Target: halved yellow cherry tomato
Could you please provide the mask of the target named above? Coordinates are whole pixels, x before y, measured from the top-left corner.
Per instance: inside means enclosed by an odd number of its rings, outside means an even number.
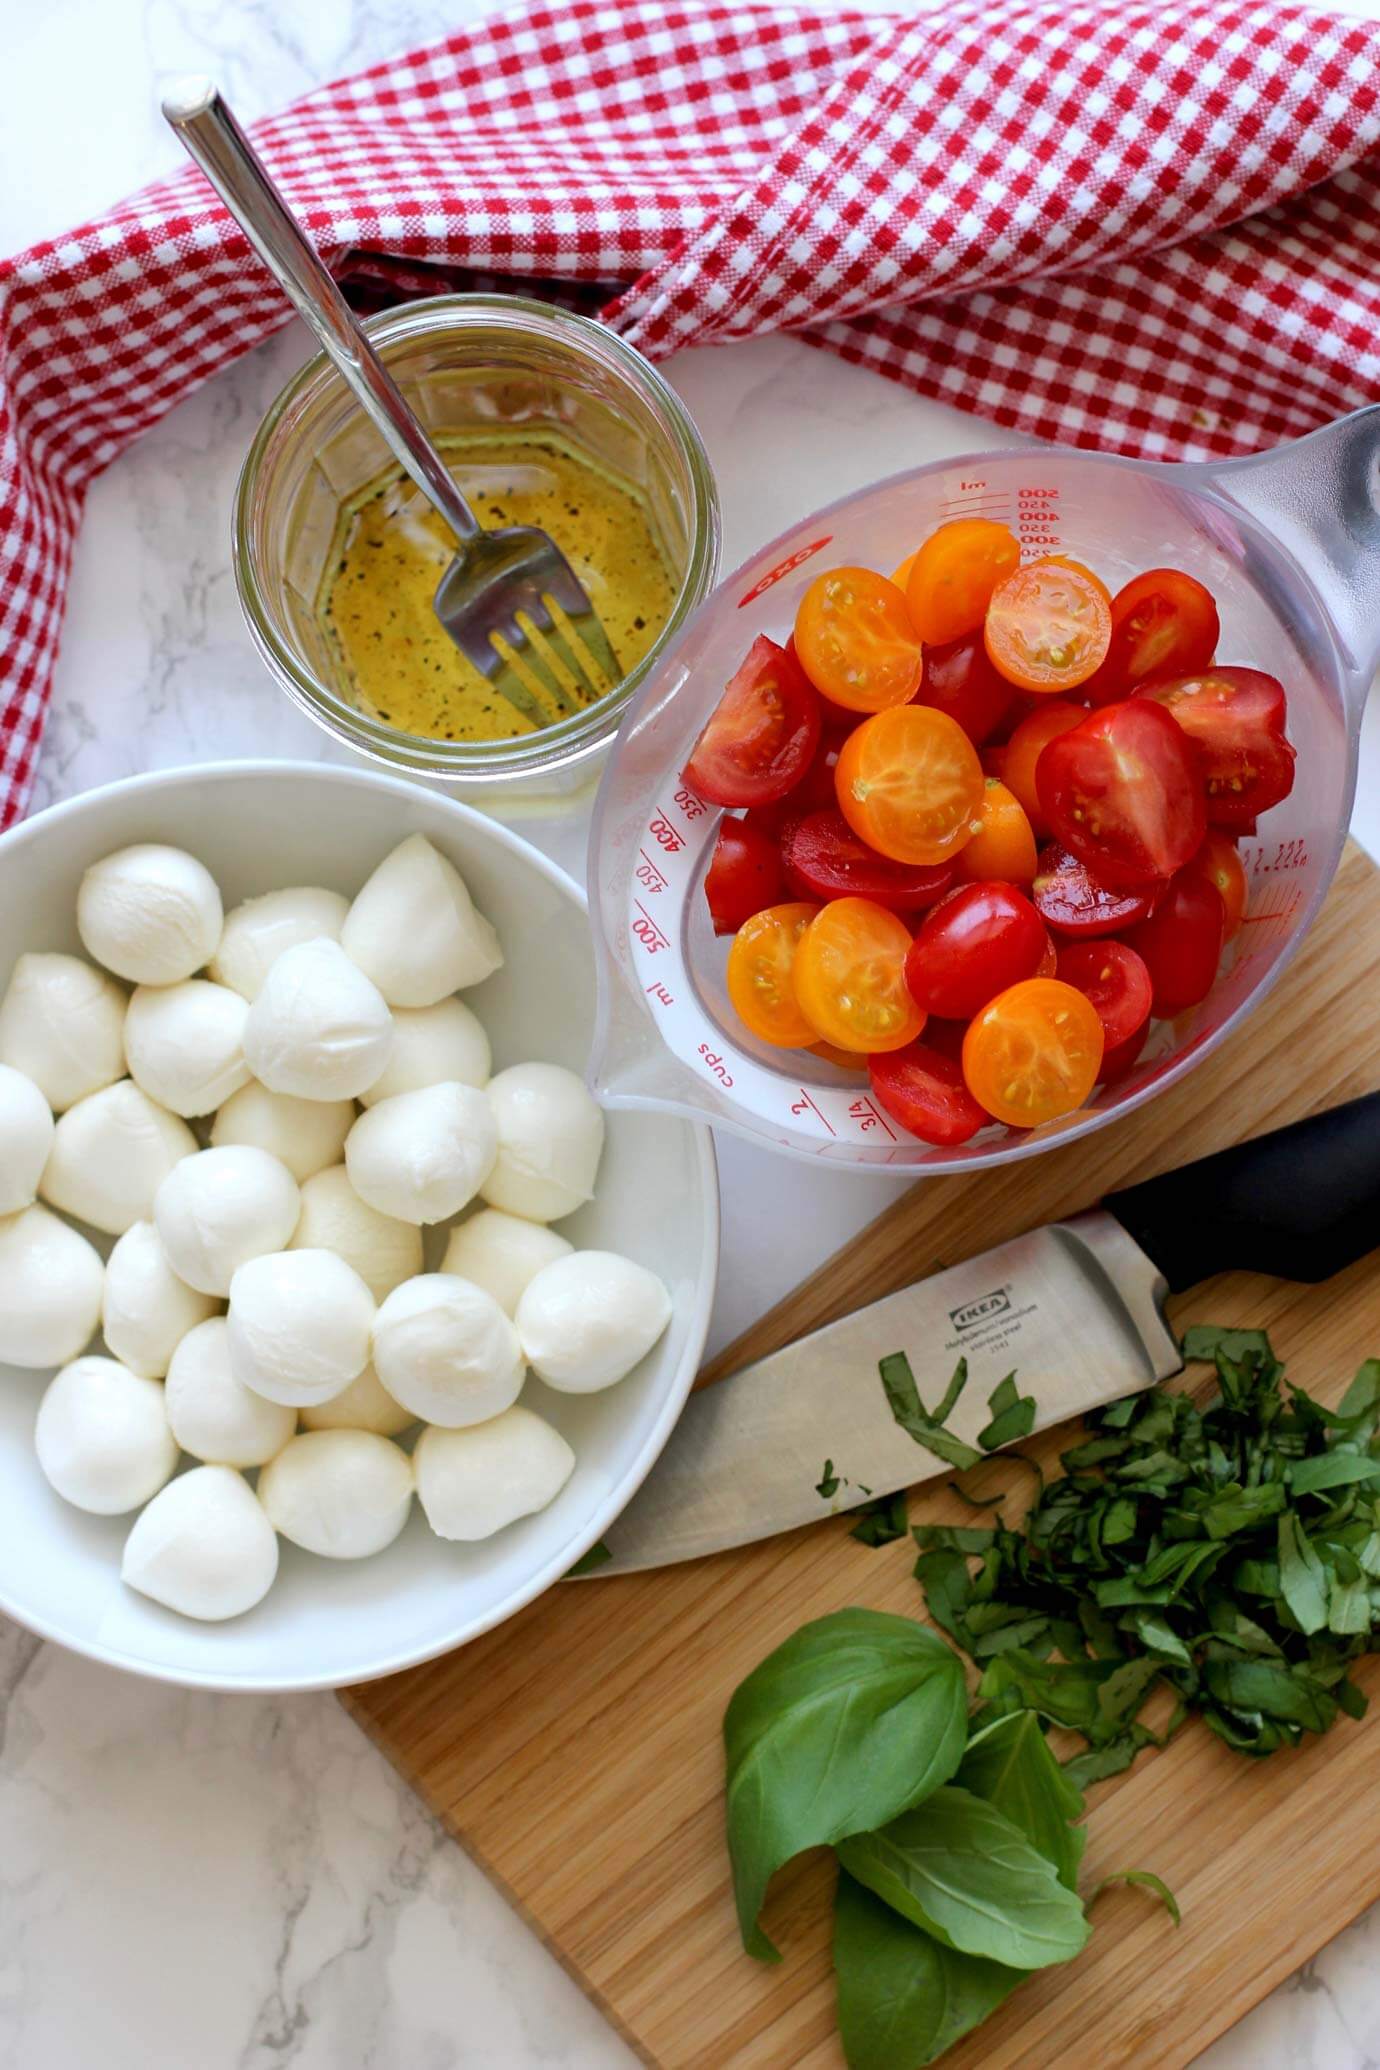
[[[1026,564],[1007,577],[992,591],[984,624],[984,642],[989,659],[1001,675],[1020,688],[1041,693],[1064,691],[1089,679],[1106,656],[1111,640],[1111,597],[1105,585],[1082,564],[1061,556],[1052,556]]]
[[[809,587],[801,601],[794,626],[794,650],[808,678],[825,698],[852,711],[874,712],[906,703],[919,689],[923,672],[921,643],[911,622],[902,590],[876,572],[855,566],[823,572]]]
[[[1091,1001],[1072,986],[1056,978],[1034,977],[1000,992],[971,1022],[963,1041],[962,1068],[969,1090],[988,1114],[1014,1128],[1032,1128],[1079,1109],[1096,1084],[1104,1049],[1103,1023]]]
[[[985,779],[976,749],[954,720],[931,706],[907,705],[866,718],[843,742],[835,772],[836,792],[841,810],[855,832],[881,855],[900,862],[930,865],[944,862],[970,839],[978,824]]]
[[[1006,526],[984,518],[963,518],[944,523],[918,547],[909,567],[906,591],[911,620],[925,644],[946,644],[981,628],[989,599],[997,585],[1017,568],[1020,558],[1019,542]]]
[[[978,830],[958,854],[957,863],[960,876],[972,880],[997,880],[1028,886],[1036,875],[1037,849],[1028,814],[1010,788],[998,778],[987,777],[980,803]]]
[[[907,589],[910,573],[916,557],[916,553],[911,553],[892,571],[889,580],[905,593]]]
[[[805,930],[793,964],[796,999],[813,1032],[812,1038],[857,1053],[873,1054],[901,1048],[918,1037],[927,1017],[911,996],[905,980],[905,961],[911,945],[911,932],[898,916],[868,900],[849,896],[825,904]]]
[[[752,1033],[773,1046],[800,1047],[816,1040],[815,1031],[796,1002],[792,971],[805,930],[821,908],[812,902],[786,902],[761,910],[738,930],[729,952],[726,977],[730,1000],[740,1020]]]

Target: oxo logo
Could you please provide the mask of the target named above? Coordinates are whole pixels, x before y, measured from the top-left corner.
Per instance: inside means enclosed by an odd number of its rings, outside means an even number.
[[[739,601],[738,608],[744,608],[831,542],[832,535],[826,535],[799,549],[774,567],[759,579]]]

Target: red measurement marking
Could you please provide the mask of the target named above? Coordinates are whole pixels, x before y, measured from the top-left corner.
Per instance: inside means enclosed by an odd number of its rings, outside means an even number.
[[[687,786],[683,785],[674,792],[674,801],[688,821],[693,822],[706,815],[709,809],[703,800]]]
[[[800,1090],[800,1099],[792,1104],[790,1112],[795,1116],[803,1115],[806,1111],[812,1111],[823,1125],[831,1137],[837,1134],[803,1086]]]
[[[866,1133],[875,1127],[880,1127],[889,1139],[894,1142],[897,1138],[885,1119],[869,1098],[861,1097],[850,1104],[849,1115],[859,1122],[861,1132]]]
[[[660,893],[666,889],[668,881],[655,862],[647,854],[645,850],[638,848],[641,861],[635,873],[636,880],[652,893]]]
[[[646,988],[647,994],[663,1005],[668,1007],[674,1004],[673,996],[664,985],[658,982],[654,982]]]
[[[649,833],[668,854],[678,854],[685,845],[681,835],[677,832],[664,812],[659,812],[649,823]]]
[[[1309,858],[1305,839],[1296,839],[1275,842],[1273,854],[1267,862],[1266,856],[1269,851],[1263,846],[1254,853],[1251,869],[1252,876],[1271,874],[1289,874],[1307,867]]]
[[[769,589],[807,561],[831,542],[832,535],[826,535],[801,548],[764,574],[739,600],[738,608],[742,608],[755,601]]]
[[[640,917],[632,922],[632,933],[646,948],[649,954],[654,954],[670,946],[666,936],[638,900],[633,900]]]

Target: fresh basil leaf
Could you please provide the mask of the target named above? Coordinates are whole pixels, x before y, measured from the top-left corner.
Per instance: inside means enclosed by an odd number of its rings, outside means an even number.
[[[960,1399],[968,1380],[968,1370],[966,1358],[960,1358],[951,1376],[946,1392],[932,1413],[932,1420],[941,1425],[945,1423]]]
[[[894,1419],[915,1441],[949,1464],[963,1471],[981,1462],[982,1454],[943,1428],[943,1424],[961,1394],[967,1378],[966,1361],[960,1360],[941,1403],[932,1416],[923,1406],[908,1358],[900,1352],[885,1356],[879,1363],[880,1376]]]
[[[1152,1872],[1140,1870],[1111,1871],[1099,1881],[1088,1901],[1090,1906],[1107,1887],[1118,1883],[1146,1888],[1160,1899],[1176,1928],[1182,1924],[1181,1912],[1176,1897],[1166,1883]]]
[[[1029,1436],[1035,1424],[1037,1405],[1034,1396],[1019,1396],[1015,1373],[1010,1373],[1002,1379],[988,1397],[990,1421],[978,1435],[977,1442],[983,1451],[989,1452]]]
[[[918,1525],[913,1528],[912,1534],[916,1543],[922,1550],[939,1549],[955,1551],[965,1554],[984,1554],[995,1545],[996,1534],[994,1530],[978,1527],[962,1527],[942,1525]],[[1380,1546],[1380,1534],[1377,1534],[1377,1546]]]
[[[973,1581],[966,1558],[960,1552],[939,1549],[919,1554],[913,1570],[924,1591],[926,1608],[932,1620],[965,1647],[968,1641],[966,1614],[973,1595]]]
[[[1368,1583],[1363,1575],[1351,1581],[1342,1581],[1335,1574],[1330,1581],[1328,1601],[1327,1629],[1334,1634],[1351,1636],[1369,1633],[1371,1626],[1371,1610]]]
[[[1053,1864],[1037,1851],[1010,1819],[967,1790],[945,1785],[880,1830],[861,1833],[838,1843],[839,1858],[849,1873],[902,1915],[950,1947],[1016,1968],[1037,1969],[1070,1960],[1085,1946],[1089,1932],[1080,1900],[1060,1882]]]
[[[979,1695],[990,1702],[1010,1690],[1021,1704],[1056,1723],[1072,1726],[1091,1738],[1102,1729],[1098,1698],[1103,1683],[1118,1672],[1123,1663],[1118,1660],[1085,1660],[1072,1663],[1048,1663],[1019,1652],[1002,1655],[987,1668],[979,1688]]]
[[[613,1558],[612,1552],[602,1540],[597,1540],[567,1572],[566,1578],[577,1578],[593,1572]]]
[[[1076,1890],[1077,1873],[1087,1837],[1081,1828],[1071,1823],[1081,1817],[1085,1808],[1081,1793],[1056,1760],[1033,1712],[1026,1710],[997,1720],[972,1737],[955,1776],[955,1784],[984,1799],[1010,1820],[1055,1868],[1060,1881],[1071,1891]]]
[[[802,1850],[884,1825],[947,1781],[958,1765],[966,1740],[966,1690],[961,1661],[937,1635],[909,1619],[860,1608],[844,1610],[806,1624],[763,1661],[735,1691],[725,1716],[729,1844],[740,1928],[745,1948],[761,1960],[779,1959],[758,1920],[772,1874]]]
[[[995,2010],[1028,1973],[953,1950],[910,1923],[842,1870],[835,1903],[834,1946],[839,2034],[849,2070],[916,2070],[937,2060]]]
[[[1327,1585],[1324,1570],[1296,1513],[1290,1511],[1280,1516],[1278,1523],[1279,1590],[1302,1631],[1307,1634],[1321,1630],[1327,1620]]]
[[[822,1499],[829,1500],[836,1494],[840,1484],[839,1477],[835,1474],[832,1460],[826,1458],[819,1481],[816,1485],[816,1491]]]
[[[850,1538],[871,1547],[878,1547],[901,1540],[908,1534],[909,1522],[906,1493],[902,1490],[891,1496],[881,1498],[862,1506],[858,1512],[858,1519],[849,1533]]]
[[[1208,1325],[1192,1325],[1184,1334],[1181,1345],[1185,1363],[1214,1363],[1221,1356],[1238,1365],[1244,1357],[1253,1355],[1269,1360],[1274,1359],[1268,1335],[1263,1331],[1234,1329]]]
[[[1204,1663],[1203,1678],[1206,1688],[1222,1705],[1238,1713],[1257,1713],[1264,1717],[1318,1731],[1326,1730],[1335,1715],[1335,1700],[1309,1678],[1278,1665],[1261,1661],[1209,1660]]]
[[[1074,1785],[1083,1789],[1129,1768],[1144,1747],[1160,1744],[1155,1735],[1139,1723],[1134,1723],[1124,1732],[1102,1745],[1090,1747],[1087,1751],[1072,1757],[1063,1764],[1064,1772]]]
[[[1292,1464],[1290,1468],[1290,1488],[1295,1495],[1316,1493],[1339,1486],[1380,1481],[1380,1459],[1339,1451],[1334,1451],[1305,1458]]]

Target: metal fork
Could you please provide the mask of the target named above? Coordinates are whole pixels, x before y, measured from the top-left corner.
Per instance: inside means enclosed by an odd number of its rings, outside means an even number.
[[[506,672],[508,686],[543,719],[543,697],[564,713],[586,706],[614,686],[623,673],[593,606],[565,556],[546,532],[530,525],[483,529],[436,448],[404,399],[327,269],[303,233],[240,125],[211,80],[196,78],[179,83],[162,102],[163,113],[385,440],[390,451],[455,534],[460,548],[441,578],[432,603],[444,630],[475,668],[491,680]]]

